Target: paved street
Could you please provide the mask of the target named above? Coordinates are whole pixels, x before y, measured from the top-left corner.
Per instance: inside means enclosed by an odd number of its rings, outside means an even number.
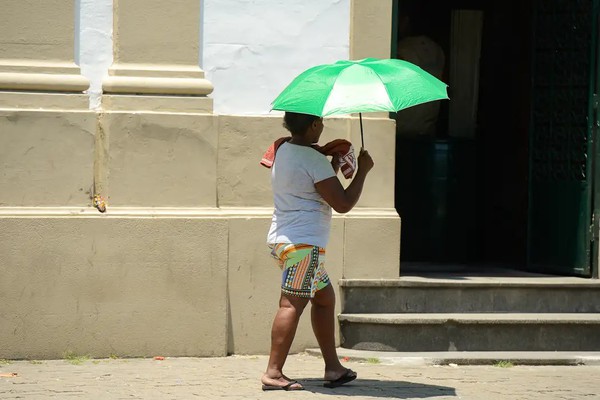
[[[0,399],[230,399],[327,399],[338,398],[371,399],[387,398],[444,400],[449,399],[545,399],[600,399],[600,366],[516,366],[504,368],[497,366],[412,366],[378,364],[376,359],[366,362],[346,362],[347,365],[358,372],[360,378],[346,387],[331,389],[323,388],[320,378],[323,361],[313,356],[302,354],[290,356],[285,374],[302,382],[307,390],[287,393],[281,391],[261,392],[259,380],[267,360],[265,356],[237,356],[222,358],[168,358],[164,360],[138,359],[73,360],[82,364],[74,365],[66,360],[0,362]]]

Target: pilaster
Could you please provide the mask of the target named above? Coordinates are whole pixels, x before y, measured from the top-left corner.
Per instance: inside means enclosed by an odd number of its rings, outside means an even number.
[[[103,103],[107,105],[111,104],[120,109],[134,108],[147,102],[140,103],[136,97],[115,100],[110,94],[129,95],[205,96],[211,93],[213,89],[212,85],[204,76],[204,72],[200,69],[199,64],[201,2],[197,0],[179,0],[171,3],[159,0],[114,0],[113,17],[114,24],[113,43],[114,61],[103,84],[104,93],[109,94]],[[205,100],[212,111],[212,103],[210,99]]]
[[[355,60],[369,57],[382,58],[389,58],[390,54],[392,33],[392,0],[351,0],[350,43],[350,58]]]
[[[4,0],[2,4],[2,12],[0,12],[0,104],[4,92],[20,91],[37,92],[33,96],[21,95],[22,106],[35,105],[38,100],[47,101],[46,96],[40,96],[39,92],[79,93],[87,89],[89,85],[88,79],[80,75],[80,70],[74,61],[74,49],[75,1],[55,0]],[[77,106],[86,104],[87,98],[83,94]]]

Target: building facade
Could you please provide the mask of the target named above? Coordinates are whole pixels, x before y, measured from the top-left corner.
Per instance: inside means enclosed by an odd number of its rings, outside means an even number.
[[[264,242],[272,211],[269,172],[258,164],[262,154],[274,139],[285,135],[280,113],[269,112],[269,103],[297,73],[310,66],[346,58],[390,57],[393,1],[345,0],[275,1],[159,0],[6,0],[0,14],[0,318],[0,358],[58,358],[67,351],[94,356],[218,356],[233,353],[267,353],[270,328],[279,293],[279,272],[271,260]],[[399,275],[400,218],[394,208],[395,122],[381,114],[365,119],[366,144],[376,163],[357,208],[347,215],[334,215],[327,266],[334,282],[341,278],[393,278]],[[359,121],[351,116],[327,119],[322,141],[342,138],[359,141]],[[302,322],[293,351],[316,345],[307,320]]]

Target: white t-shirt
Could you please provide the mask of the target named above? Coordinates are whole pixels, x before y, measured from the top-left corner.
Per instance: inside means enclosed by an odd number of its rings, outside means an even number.
[[[281,145],[277,151],[271,174],[272,186],[274,198],[274,212],[270,229],[267,238],[268,244],[281,243],[307,244],[326,248],[329,237],[332,211],[330,207],[315,189],[315,183],[336,176],[328,158],[311,147],[297,145],[285,142]]]

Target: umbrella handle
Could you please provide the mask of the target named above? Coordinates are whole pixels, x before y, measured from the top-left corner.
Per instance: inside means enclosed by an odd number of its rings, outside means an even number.
[[[362,117],[362,113],[359,113],[360,126],[361,140],[361,150],[365,149],[364,148],[364,144],[363,129]]]

